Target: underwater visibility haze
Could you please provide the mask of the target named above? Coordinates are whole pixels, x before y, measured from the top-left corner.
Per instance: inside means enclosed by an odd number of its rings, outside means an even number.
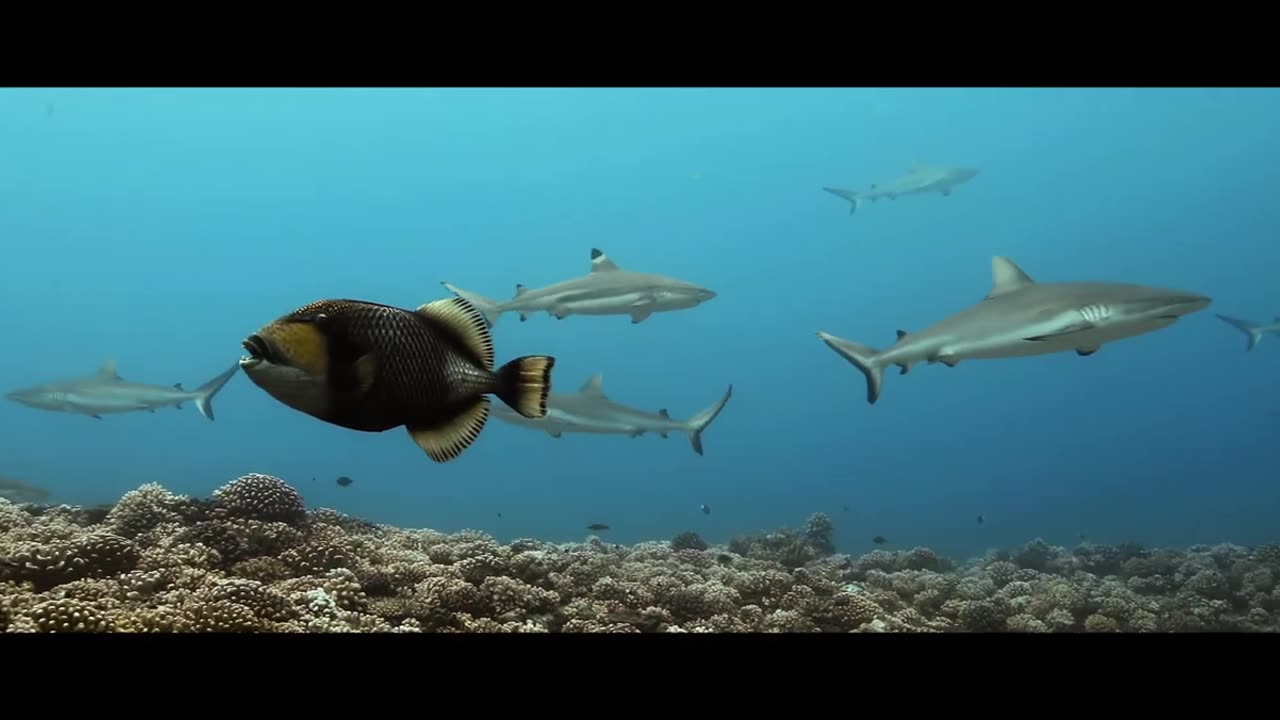
[[[0,280],[4,446],[0,468],[0,500],[0,581],[33,582],[36,592],[170,568],[158,548],[195,547],[216,603],[252,605],[219,589],[236,577],[299,607],[331,603],[331,615],[191,612],[177,625],[108,616],[92,628],[275,629],[565,629],[856,630],[1159,630],[1280,628],[1280,592],[1261,572],[1279,563],[1280,295],[1275,284],[1280,93],[1270,89],[700,89],[125,89],[18,88],[0,91]],[[119,561],[96,576],[17,568],[58,522],[80,524]],[[46,629],[72,595],[19,601],[0,593],[0,622]],[[884,577],[915,571],[957,577],[907,590]],[[449,572],[388,570],[416,552]],[[1083,601],[1046,605],[1055,583],[1074,583]],[[369,556],[353,538],[375,531],[391,550]],[[678,565],[700,579],[679,590],[665,574]],[[571,597],[593,598],[597,611],[566,611]]]

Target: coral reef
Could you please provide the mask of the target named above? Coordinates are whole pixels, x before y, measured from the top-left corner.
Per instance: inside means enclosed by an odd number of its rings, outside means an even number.
[[[836,553],[831,518],[815,513],[803,528],[735,538],[726,547],[712,546],[695,533],[624,547],[599,541],[560,545],[527,538],[502,545],[481,531],[449,533],[374,525],[329,509],[308,510],[296,489],[270,475],[250,474],[227,483],[206,499],[175,495],[155,483],[138,487],[109,508],[16,505],[0,499],[0,632],[624,632],[1247,632],[1280,631],[1280,547],[1197,546],[1182,550],[1084,544],[1070,550],[1036,539],[1023,547],[958,564],[923,547],[893,552],[877,550],[857,558]]]

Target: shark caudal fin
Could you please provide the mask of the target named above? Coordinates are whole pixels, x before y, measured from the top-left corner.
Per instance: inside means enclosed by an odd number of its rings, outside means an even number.
[[[713,405],[700,412],[688,421],[687,435],[695,453],[703,456],[703,448],[701,435],[720,413],[732,395],[732,383],[719,400]]]
[[[1253,350],[1261,340],[1265,330],[1261,325],[1237,318],[1220,314],[1215,314],[1219,319],[1236,328],[1247,335],[1248,339],[1247,341],[1246,352]]]
[[[859,207],[861,202],[858,191],[849,190],[827,187],[823,187],[823,190],[846,200],[850,203],[849,215],[854,214]]]
[[[875,404],[880,395],[884,377],[884,368],[878,359],[882,352],[874,348],[837,337],[825,332],[820,331],[816,334],[826,345],[861,371],[866,379],[867,391],[866,396],[869,404]]]
[[[224,372],[198,387],[194,392],[194,402],[201,414],[210,420],[214,421],[214,414],[212,404],[213,398],[240,368],[238,361]]]
[[[446,281],[442,281],[442,285],[449,291],[471,303],[475,308],[481,312],[490,328],[495,324],[504,311],[501,303],[480,294],[464,290]]]

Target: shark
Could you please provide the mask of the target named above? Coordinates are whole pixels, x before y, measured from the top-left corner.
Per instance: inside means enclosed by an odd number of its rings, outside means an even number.
[[[170,386],[142,384],[125,380],[118,374],[116,362],[108,359],[94,374],[35,386],[6,393],[5,398],[32,408],[84,415],[99,419],[104,415],[141,411],[155,412],[157,408],[172,406],[181,409],[183,403],[191,400],[206,419],[214,420],[212,399],[239,369],[239,362],[192,391],[185,390],[180,382]]]
[[[544,431],[556,438],[562,437],[563,433],[622,434],[634,438],[651,431],[666,439],[672,431],[685,433],[695,453],[703,456],[702,434],[719,415],[732,395],[732,383],[715,403],[687,419],[673,419],[665,408],[652,413],[615,402],[603,392],[603,373],[596,373],[573,393],[550,393],[548,400],[548,415],[543,419],[529,419],[495,405],[494,415],[500,419],[515,425]]]
[[[480,310],[491,327],[503,313],[517,312],[522,323],[534,312],[545,312],[560,320],[573,315],[629,315],[633,325],[642,322],[655,313],[693,308],[716,297],[717,293],[701,286],[663,275],[624,270],[597,247],[590,250],[590,269],[587,274],[535,289],[517,283],[514,296],[510,300],[499,301],[462,289],[445,280],[441,284],[451,292],[469,301]]]
[[[1115,282],[1036,282],[1008,257],[994,256],[991,263],[993,280],[991,290],[981,301],[914,334],[898,329],[896,342],[887,349],[878,349],[819,331],[818,338],[865,375],[867,402],[873,405],[880,396],[886,368],[897,366],[903,376],[917,363],[942,363],[950,368],[967,359],[1013,358],[1071,351],[1081,356],[1091,356],[1106,343],[1147,333],[1172,325],[1181,317],[1209,306],[1210,297],[1189,291]]]
[[[16,504],[37,504],[41,503],[50,497],[51,493],[46,489],[32,485],[26,482],[0,475],[0,497]]]
[[[1276,317],[1272,323],[1268,324],[1257,323],[1242,319],[1221,314],[1216,314],[1217,318],[1228,324],[1233,326],[1247,335],[1246,352],[1253,350],[1261,340],[1264,334],[1280,335],[1280,316]]]
[[[850,205],[849,214],[854,214],[864,200],[876,201],[881,198],[895,199],[899,196],[922,194],[937,192],[945,197],[950,196],[954,187],[971,180],[979,174],[979,170],[972,167],[941,167],[918,164],[907,173],[884,184],[872,184],[868,191],[858,191],[829,187],[822,187],[825,191],[849,201]]]

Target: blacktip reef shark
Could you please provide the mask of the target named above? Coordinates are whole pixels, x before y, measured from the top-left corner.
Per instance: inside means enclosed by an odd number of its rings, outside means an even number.
[[[670,432],[685,432],[695,453],[703,456],[702,434],[720,413],[732,395],[732,384],[717,402],[686,420],[673,419],[664,407],[654,414],[615,402],[605,395],[602,388],[602,374],[597,373],[586,381],[575,393],[550,393],[548,400],[548,415],[541,419],[530,419],[496,406],[493,411],[496,417],[512,424],[544,431],[558,439],[563,433],[622,434],[635,438],[649,432],[656,433],[665,439]]]
[[[971,167],[941,167],[918,164],[906,174],[883,184],[872,184],[868,191],[858,191],[828,187],[822,188],[826,191],[850,202],[849,215],[854,214],[864,200],[876,201],[880,198],[895,199],[899,196],[922,194],[936,192],[944,196],[950,196],[953,188],[972,179],[979,174],[979,170]]]
[[[1267,324],[1262,324],[1220,314],[1215,314],[1219,319],[1235,327],[1246,334],[1248,338],[1247,342],[1246,351],[1252,351],[1261,340],[1264,334],[1268,333],[1280,336],[1280,316],[1276,317],[1274,322]]]
[[[193,391],[184,390],[181,383],[170,386],[150,385],[126,381],[117,373],[115,361],[108,360],[92,375],[44,384],[7,393],[6,399],[34,408],[46,410],[86,415],[100,420],[103,415],[142,411],[154,412],[158,408],[173,406],[181,410],[182,404],[190,400],[207,419],[214,420],[212,399],[239,369],[239,362]]]
[[[506,301],[498,301],[460,288],[446,281],[441,284],[451,292],[469,301],[481,311],[491,327],[503,313],[516,312],[524,323],[533,312],[546,312],[559,320],[574,315],[630,315],[633,324],[640,323],[654,313],[692,308],[716,297],[715,292],[697,285],[663,275],[623,270],[597,247],[590,251],[591,265],[589,273],[534,290],[517,283],[514,297]]]
[[[1208,307],[1211,298],[1187,291],[1131,284],[1100,282],[1037,283],[1007,257],[992,257],[993,288],[982,301],[914,334],[898,329],[896,343],[884,351],[821,332],[816,333],[821,340],[865,375],[868,403],[874,404],[880,395],[885,369],[896,364],[904,375],[917,363],[942,363],[952,368],[965,359],[990,359],[1032,356],[1072,350],[1083,357],[1093,354],[1105,343],[1150,332],[1169,326],[1182,316]]]

